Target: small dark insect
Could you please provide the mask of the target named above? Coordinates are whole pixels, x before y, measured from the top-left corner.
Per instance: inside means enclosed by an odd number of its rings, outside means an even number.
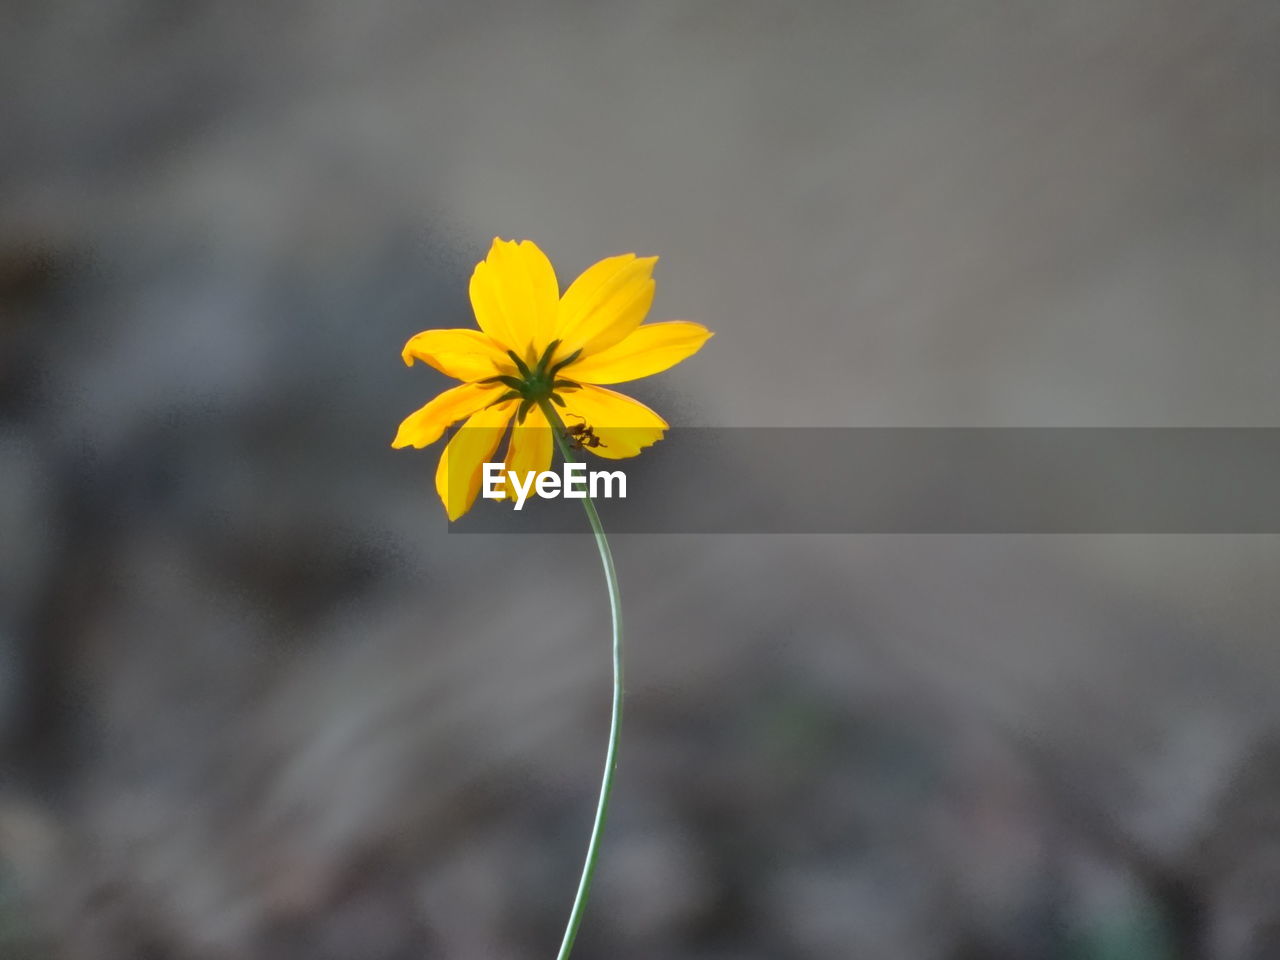
[[[566,432],[571,440],[571,449],[580,450],[586,448],[598,448],[606,446],[595,433],[593,428],[585,422],[573,424],[566,427]]]

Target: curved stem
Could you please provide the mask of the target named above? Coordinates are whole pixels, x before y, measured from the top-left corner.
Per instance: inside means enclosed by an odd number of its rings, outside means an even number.
[[[608,589],[612,627],[612,700],[610,728],[603,775],[596,812],[581,876],[557,960],[568,960],[579,929],[598,862],[601,839],[609,805],[617,763],[617,754],[622,711],[622,626],[618,580],[609,544],[593,501],[588,494],[582,501],[599,553]],[[578,461],[571,453],[564,425],[551,403],[545,399],[538,402],[549,423],[562,458],[566,461]]]

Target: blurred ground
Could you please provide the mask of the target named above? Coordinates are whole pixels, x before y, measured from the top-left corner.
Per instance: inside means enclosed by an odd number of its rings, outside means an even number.
[[[720,333],[703,354],[641,390],[675,422],[733,425],[1274,425],[1280,417],[1280,57],[1280,7],[1259,3],[892,4],[163,4],[148,0],[14,0],[0,22],[0,956],[75,958],[535,958],[554,950],[585,842],[606,728],[606,609],[589,540],[449,536],[430,488],[435,456],[387,449],[397,422],[441,386],[432,373],[400,366],[400,344],[424,325],[469,325],[465,278],[493,235],[534,237],[568,278],[602,254],[660,252],[655,318],[696,318]],[[949,960],[1280,958],[1280,759],[1275,632],[1280,551],[1273,537],[633,537],[616,542],[629,622],[630,692],[619,797],[578,957],[723,960],[774,957]]]

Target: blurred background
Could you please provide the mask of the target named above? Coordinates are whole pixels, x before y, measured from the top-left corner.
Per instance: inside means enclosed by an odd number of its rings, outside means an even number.
[[[635,390],[675,423],[729,426],[1263,426],[1280,424],[1280,5],[1112,0],[1066,3],[409,3],[9,0],[0,11],[0,958],[520,960],[554,955],[586,843],[608,723],[607,605],[590,539],[450,535],[431,486],[437,453],[389,450],[397,422],[445,385],[435,371],[401,366],[400,345],[424,326],[471,326],[465,281],[494,235],[535,238],[567,281],[602,255],[660,253],[654,319],[698,319],[720,334],[698,357]],[[1276,648],[1280,546],[1272,536],[631,536],[616,539],[630,642],[621,776],[596,891],[575,958],[698,960],[1273,960],[1280,957],[1280,653]]]

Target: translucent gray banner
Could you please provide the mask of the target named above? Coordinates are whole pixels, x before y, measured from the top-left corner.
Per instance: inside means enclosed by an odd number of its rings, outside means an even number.
[[[588,470],[623,470],[627,495],[596,502],[609,532],[722,533],[1280,533],[1280,428],[677,428],[637,458],[607,461],[583,451]],[[450,527],[455,532],[565,533],[588,532],[579,501],[530,497],[517,512],[510,501],[478,500],[471,512]]]

